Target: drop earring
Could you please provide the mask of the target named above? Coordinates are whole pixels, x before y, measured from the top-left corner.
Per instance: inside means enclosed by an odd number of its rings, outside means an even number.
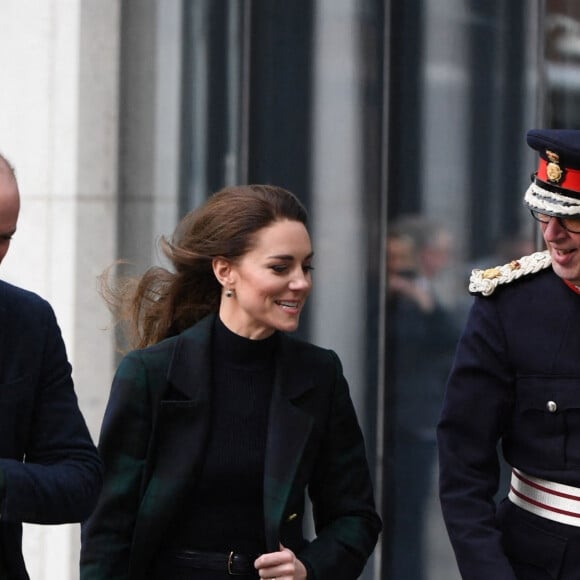
[[[225,296],[229,298],[231,298],[233,295],[233,290],[229,289],[228,288],[225,292]]]

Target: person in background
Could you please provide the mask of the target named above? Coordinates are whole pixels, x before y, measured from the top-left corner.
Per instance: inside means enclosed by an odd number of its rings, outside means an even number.
[[[0,280],[0,578],[7,580],[25,580],[29,578],[22,553],[22,523],[47,524],[78,523],[90,514],[97,500],[102,480],[101,463],[78,405],[64,343],[51,306],[37,295]],[[0,155],[0,263],[4,259],[17,228],[20,206],[20,196],[14,169],[4,156]]]
[[[387,242],[387,380],[393,384],[394,396],[388,401],[395,407],[394,458],[393,483],[387,482],[387,486],[394,485],[392,550],[391,577],[397,580],[420,580],[425,577],[426,519],[435,476],[436,445],[435,429],[440,413],[444,390],[459,332],[454,316],[441,302],[434,289],[434,280],[448,264],[452,240],[445,229],[424,216],[408,215],[400,218],[390,226]],[[392,497],[387,488],[384,497]]]
[[[174,269],[152,268],[132,285],[122,284],[116,300],[119,318],[129,321],[132,351],[124,357],[115,375],[98,445],[105,465],[105,487],[95,512],[82,528],[81,580],[132,579],[182,580],[273,577],[279,580],[356,580],[375,546],[382,525],[375,508],[363,438],[337,354],[292,337],[312,285],[313,253],[306,225],[306,210],[293,194],[281,188],[263,185],[225,187],[183,218],[171,239],[161,243]],[[307,542],[302,532],[307,488],[313,507],[316,538]]]
[[[580,577],[580,310],[580,130],[533,129],[527,133],[527,144],[538,153],[538,165],[523,199],[543,234],[547,250],[518,258],[500,266],[473,270],[469,289],[476,296],[457,350],[438,427],[441,506],[462,578],[472,580],[572,580]],[[498,441],[512,470],[510,489],[497,508],[493,500],[499,481]]]

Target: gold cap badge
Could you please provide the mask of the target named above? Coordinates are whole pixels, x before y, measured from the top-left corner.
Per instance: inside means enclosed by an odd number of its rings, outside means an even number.
[[[548,161],[546,168],[546,173],[548,180],[552,183],[559,183],[562,179],[564,173],[562,169],[559,164],[559,155],[549,150],[546,150],[546,154]]]

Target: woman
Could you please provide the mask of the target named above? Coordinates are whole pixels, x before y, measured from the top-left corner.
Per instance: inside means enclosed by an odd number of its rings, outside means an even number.
[[[116,373],[102,427],[99,447],[105,467],[104,491],[92,516],[82,527],[81,580],[140,579],[224,579],[234,575],[247,578],[346,580],[357,578],[376,543],[381,524],[375,510],[363,440],[337,355],[286,335],[295,329],[311,287],[312,249],[306,226],[306,211],[294,195],[282,188],[255,185],[227,188],[213,195],[204,205],[185,216],[171,241],[163,241],[163,249],[175,268],[173,273],[161,268],[150,269],[135,285],[122,285],[119,297],[120,317],[129,320],[134,350],[123,359]],[[313,505],[317,537],[312,543],[304,539],[302,531],[306,487]]]

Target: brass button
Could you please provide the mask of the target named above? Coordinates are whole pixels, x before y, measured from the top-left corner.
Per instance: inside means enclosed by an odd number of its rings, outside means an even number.
[[[546,404],[546,408],[548,412],[553,413],[555,413],[556,412],[558,407],[557,406],[556,402],[552,401],[548,401]]]

